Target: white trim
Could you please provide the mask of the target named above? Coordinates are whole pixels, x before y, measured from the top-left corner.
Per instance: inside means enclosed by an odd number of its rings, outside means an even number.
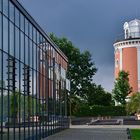
[[[120,50],[120,72],[122,69],[122,48],[118,49]]]
[[[140,39],[138,43],[136,43],[132,41],[128,41],[126,42],[127,41],[121,42],[120,42],[116,44],[113,45],[115,50],[117,49],[128,48],[137,47],[135,48],[140,48]],[[132,44],[129,44],[130,43]]]
[[[138,91],[140,91],[140,48],[137,48],[137,65],[138,71],[137,69],[138,73],[137,72],[138,75]]]
[[[140,39],[132,39],[134,40],[130,39],[132,40],[125,40],[117,42],[113,44],[114,47],[123,46],[127,46],[136,45],[140,45]]]
[[[117,46],[118,49],[129,48],[140,48],[140,44],[138,45],[134,45],[130,46],[132,45],[128,45],[126,46],[127,45],[121,46]]]

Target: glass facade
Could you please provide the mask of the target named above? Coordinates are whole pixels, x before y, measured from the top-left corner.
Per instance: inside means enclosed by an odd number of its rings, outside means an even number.
[[[33,19],[25,10],[16,0],[0,0],[0,140],[38,140],[53,134],[54,133],[60,131],[69,127],[69,123],[67,115],[67,97],[66,82],[67,60],[66,56],[62,53],[42,30],[39,26]]]

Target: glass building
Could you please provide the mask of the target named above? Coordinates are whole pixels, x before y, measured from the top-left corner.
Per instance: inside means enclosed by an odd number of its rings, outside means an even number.
[[[38,140],[42,138],[46,137],[69,127],[69,123],[67,115],[67,94],[69,85],[66,84],[70,82],[66,79],[67,63],[68,62],[67,58],[55,44],[51,40],[44,32],[31,16],[30,16],[17,0],[0,0],[0,140]]]

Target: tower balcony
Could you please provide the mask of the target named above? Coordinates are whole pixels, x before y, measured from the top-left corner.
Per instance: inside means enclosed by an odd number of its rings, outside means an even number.
[[[140,39],[140,32],[132,32],[130,33],[123,33],[117,36],[115,40],[115,43],[129,40],[133,40]]]

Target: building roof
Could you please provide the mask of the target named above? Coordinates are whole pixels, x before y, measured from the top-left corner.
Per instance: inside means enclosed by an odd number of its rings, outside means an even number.
[[[128,22],[125,22],[124,25],[124,30],[128,28],[135,27],[139,27],[140,29],[140,20],[139,19],[135,19]]]

